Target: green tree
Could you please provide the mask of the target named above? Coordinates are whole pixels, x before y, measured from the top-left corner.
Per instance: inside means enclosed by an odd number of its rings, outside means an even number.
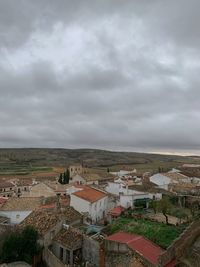
[[[38,237],[38,233],[37,232],[33,227],[29,226],[28,226],[21,232],[17,232],[13,233],[6,238],[4,242],[2,247],[1,258],[1,262],[23,261],[25,261],[31,263],[32,261],[33,256],[37,254],[41,248],[40,247],[37,242]]]
[[[66,184],[67,182],[66,183],[67,179],[66,172],[64,172],[63,175],[63,184]]]
[[[69,184],[70,176],[70,172],[68,168],[66,171],[67,181],[66,179],[67,183],[68,184]]]
[[[150,203],[150,208],[152,208],[155,214],[157,213],[158,209],[158,201],[154,200],[153,199]]]
[[[70,173],[68,168],[64,174],[63,183],[65,184],[69,184],[70,174]]]
[[[183,209],[179,208],[180,209],[177,209],[176,213],[176,217],[179,218],[179,222],[181,225],[182,221],[183,220],[185,219],[188,220],[188,216],[187,212]]]
[[[38,232],[31,226],[27,226],[21,233],[23,242],[22,246],[23,250],[24,258],[29,259],[31,260],[34,255],[38,253],[39,249],[39,247],[37,243],[38,236]]]
[[[58,180],[58,182],[61,184],[63,184],[63,174],[61,172]]]
[[[165,217],[166,221],[166,224],[170,224],[168,222],[168,217],[167,213],[169,213],[171,206],[171,204],[168,198],[165,197],[163,198],[159,201],[159,209]]]

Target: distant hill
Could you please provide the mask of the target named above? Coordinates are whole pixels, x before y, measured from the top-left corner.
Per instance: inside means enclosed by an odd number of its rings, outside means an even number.
[[[103,167],[117,165],[127,165],[150,164],[156,162],[167,163],[165,162],[194,163],[200,162],[199,158],[177,156],[173,155],[164,155],[143,153],[129,152],[117,152],[104,150],[94,149],[59,149],[53,148],[49,149],[45,148],[23,148],[21,149],[0,149],[0,168],[4,166],[20,165],[21,166],[43,166],[41,167],[50,166],[66,166],[73,163],[82,163],[86,166],[91,167]]]

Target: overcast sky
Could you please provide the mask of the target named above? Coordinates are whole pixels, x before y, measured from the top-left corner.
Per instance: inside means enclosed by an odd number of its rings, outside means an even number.
[[[200,6],[200,0],[72,0],[0,0],[0,147],[52,147],[75,148],[104,148],[118,150],[159,152],[200,153],[200,18],[199,14]]]

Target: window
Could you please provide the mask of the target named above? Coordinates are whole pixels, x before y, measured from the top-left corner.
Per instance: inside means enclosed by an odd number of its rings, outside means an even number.
[[[20,214],[16,214],[16,219],[19,219],[20,218]]]
[[[60,260],[63,261],[63,249],[64,248],[60,247]]]

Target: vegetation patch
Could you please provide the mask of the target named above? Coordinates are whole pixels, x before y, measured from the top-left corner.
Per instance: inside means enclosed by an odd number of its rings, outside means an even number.
[[[170,225],[169,225],[162,223],[155,222],[145,219],[128,218],[124,217],[120,217],[110,225],[106,226],[105,232],[109,235],[113,234],[119,231],[123,231],[144,236],[145,237],[155,243],[161,247],[165,249],[171,245],[171,244],[183,231],[186,228],[187,224],[183,224],[178,226]]]

